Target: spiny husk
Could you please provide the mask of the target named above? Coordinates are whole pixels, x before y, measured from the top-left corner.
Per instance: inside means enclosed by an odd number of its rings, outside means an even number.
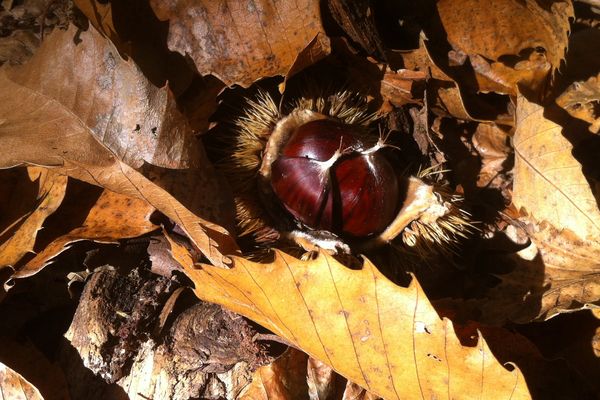
[[[260,243],[278,237],[265,223],[268,218],[257,198],[257,188],[256,181],[262,158],[262,154],[272,130],[280,117],[279,111],[271,96],[266,93],[261,92],[256,100],[248,100],[245,114],[236,121],[236,128],[231,145],[233,148],[231,154],[226,158],[221,166],[226,174],[233,189],[235,197],[239,236],[255,235]]]
[[[257,185],[258,173],[262,163],[263,153],[270,135],[278,121],[283,117],[272,97],[265,92],[260,92],[256,99],[249,99],[246,104],[245,114],[236,121],[231,142],[232,151],[221,165],[231,184],[236,198],[236,206],[239,236],[253,236],[258,243],[271,244],[280,237],[274,232],[280,224],[276,221],[266,212],[257,195]],[[306,95],[291,102],[290,110],[285,114],[290,114],[296,110],[310,110],[332,118],[336,118],[345,123],[366,126],[377,117],[373,114],[368,112],[368,107],[365,101],[359,96],[349,91],[341,91],[328,96],[323,95],[311,96]]]
[[[281,233],[297,228],[296,223],[284,212],[274,218],[273,209],[279,208],[275,203],[261,197],[258,183],[265,149],[271,134],[280,120],[301,110],[308,110],[337,119],[344,123],[362,127],[365,135],[369,141],[377,142],[378,137],[369,133],[368,126],[377,119],[376,115],[369,113],[366,101],[361,97],[349,91],[341,91],[328,96],[323,95],[311,96],[306,93],[301,97],[290,102],[285,113],[280,110],[271,96],[263,91],[255,99],[247,101],[245,112],[236,122],[230,138],[230,153],[221,166],[232,186],[236,199],[238,233],[239,237],[249,237],[256,245],[257,258],[262,258],[266,254],[264,250],[274,245],[281,246],[294,245],[285,241],[289,236]],[[400,252],[415,254],[424,258],[434,253],[446,253],[452,251],[453,245],[475,229],[467,212],[462,209],[462,198],[451,194],[445,187],[434,184],[430,185],[444,212],[434,216],[430,214],[410,220],[393,237],[380,240],[376,237],[365,241],[366,245],[352,246],[353,250],[370,253],[384,244]],[[437,165],[419,172],[418,176],[427,182],[443,173]]]

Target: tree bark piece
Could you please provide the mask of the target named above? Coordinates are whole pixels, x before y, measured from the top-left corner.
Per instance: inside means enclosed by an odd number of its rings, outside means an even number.
[[[210,399],[224,398],[233,399],[249,382],[252,370],[268,360],[263,350],[252,340],[255,332],[244,319],[226,311],[214,304],[200,303],[192,306],[179,315],[163,337],[153,337],[150,333],[158,322],[161,310],[174,288],[172,281],[168,279],[133,271],[127,277],[110,270],[93,274],[85,288],[71,326],[66,335],[72,346],[78,351],[85,366],[108,382],[115,382],[130,399],[186,399],[199,397]]]

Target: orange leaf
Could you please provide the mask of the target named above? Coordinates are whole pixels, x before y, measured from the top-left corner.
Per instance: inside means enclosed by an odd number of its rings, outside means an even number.
[[[596,134],[600,133],[600,111],[597,110],[597,105],[600,101],[600,74],[590,77],[587,81],[581,82],[576,82],[572,85],[556,99],[556,103],[568,112],[572,116],[587,122],[590,124],[589,130]]]
[[[9,239],[0,245],[0,268],[7,266],[13,266],[25,255],[33,250],[37,233],[41,228],[44,221],[50,215],[60,206],[65,195],[67,183],[67,177],[59,174],[53,171],[38,167],[32,167],[28,168],[30,179],[39,181],[39,186],[37,198],[38,202],[35,209],[28,214]]]
[[[444,28],[453,47],[469,55],[478,54],[491,61],[499,61],[503,56],[518,55],[525,49],[543,48],[547,58],[553,69],[558,68],[564,57],[568,39],[569,25],[569,18],[573,16],[573,7],[570,1],[555,1],[545,7],[535,0],[498,0],[491,3],[483,0],[441,0],[436,5]]]
[[[472,92],[497,93],[515,95],[524,91],[533,95],[544,94],[549,80],[560,65],[565,56],[570,28],[569,20],[573,15],[573,7],[570,1],[554,1],[546,5],[534,0],[500,0],[491,2],[480,0],[440,0],[436,4],[440,22],[433,20],[428,46],[441,66],[461,87]],[[447,49],[446,41],[450,44],[451,50]]]
[[[511,372],[498,362],[480,335],[475,347],[462,346],[449,319],[440,319],[415,278],[408,288],[399,287],[388,280],[366,259],[361,270],[349,270],[329,255],[323,254],[311,261],[302,261],[276,250],[273,263],[261,264],[235,257],[233,269],[225,269],[204,265],[196,269],[186,249],[172,241],[172,255],[185,269],[186,273],[196,285],[196,295],[204,300],[220,304],[259,323],[302,349],[313,357],[325,362],[346,378],[387,399],[400,399],[450,397],[492,399],[503,398],[524,399],[530,397],[523,375],[516,367]]]
[[[115,243],[120,239],[135,237],[145,234],[159,228],[148,220],[150,216],[155,209],[145,201],[105,190],[90,211],[82,226],[56,239],[47,246],[31,260],[14,274],[13,278],[21,278],[28,277],[38,272],[52,261],[50,260],[67,249],[69,244],[83,240],[90,240],[101,243]]]

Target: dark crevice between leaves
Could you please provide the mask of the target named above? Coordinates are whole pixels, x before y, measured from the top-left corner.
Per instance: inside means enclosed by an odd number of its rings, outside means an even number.
[[[111,2],[113,20],[118,36],[122,43],[126,43],[126,54],[132,58],[150,81],[157,87],[163,87],[167,81],[169,86],[176,96],[181,93],[190,85],[193,75],[193,70],[183,55],[169,50],[167,44],[169,21],[159,21],[148,2],[143,0],[124,1],[116,1]]]

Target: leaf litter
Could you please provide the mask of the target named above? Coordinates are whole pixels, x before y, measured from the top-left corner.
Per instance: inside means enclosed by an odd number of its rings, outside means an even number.
[[[131,297],[131,309],[115,309],[113,315],[88,311],[89,297],[82,297],[71,332],[103,332],[101,323],[119,321],[114,336],[130,361],[124,363],[121,355],[105,353],[105,371],[118,371],[122,378],[116,386],[87,385],[134,399],[140,393],[157,398],[425,398],[548,398],[548,394],[590,397],[593,391],[592,339],[582,341],[588,350],[558,366],[536,350],[544,346],[537,334],[552,322],[600,305],[599,170],[593,154],[598,145],[598,56],[584,45],[595,33],[596,11],[585,2],[503,0],[490,5],[482,0],[446,1],[407,5],[365,1],[291,2],[246,1],[219,6],[199,0],[141,3],[126,7],[89,0],[50,6],[43,15],[32,4],[1,3],[0,140],[3,146],[0,252],[2,279],[22,278],[0,296],[0,313],[20,304],[19,291],[44,294],[35,283],[58,273],[52,285],[66,297],[66,274],[84,269],[101,291],[115,284],[125,292],[135,287],[156,288],[158,295]],[[292,99],[306,82],[338,86],[363,94],[405,156],[407,172],[445,161],[428,173],[463,197],[479,229],[446,253],[412,261],[414,255],[382,250],[369,259],[303,253],[296,248],[257,249],[236,234],[235,196],[220,169],[223,140],[242,103],[261,89]],[[181,290],[188,285],[202,301],[219,304],[234,313],[215,322],[233,333],[229,317],[259,324],[261,332],[239,339],[239,350],[253,348],[260,361],[247,363],[223,353],[210,368],[190,378],[186,365],[206,362],[216,350],[208,341],[200,350],[188,339],[173,336],[198,301]],[[97,200],[81,203],[82,219],[71,218],[69,230],[52,229],[70,203],[63,200],[77,180],[101,187]],[[152,17],[152,37],[163,42],[153,47],[139,40],[146,17],[135,18],[135,6]],[[83,335],[76,344],[85,364],[95,359]],[[43,326],[44,309],[23,314],[31,326]],[[119,277],[98,281],[102,273],[114,270],[130,284],[122,284]],[[151,270],[159,270],[165,282],[150,285]],[[186,355],[185,363],[166,361],[170,354]],[[62,360],[68,380],[76,363]],[[85,392],[84,384],[71,387],[71,397]],[[163,59],[167,67],[150,68],[151,60]],[[195,319],[190,329],[203,329],[205,322]],[[67,330],[64,325],[51,332],[60,336]],[[83,24],[77,6],[92,25]],[[3,376],[18,379],[7,369]]]

